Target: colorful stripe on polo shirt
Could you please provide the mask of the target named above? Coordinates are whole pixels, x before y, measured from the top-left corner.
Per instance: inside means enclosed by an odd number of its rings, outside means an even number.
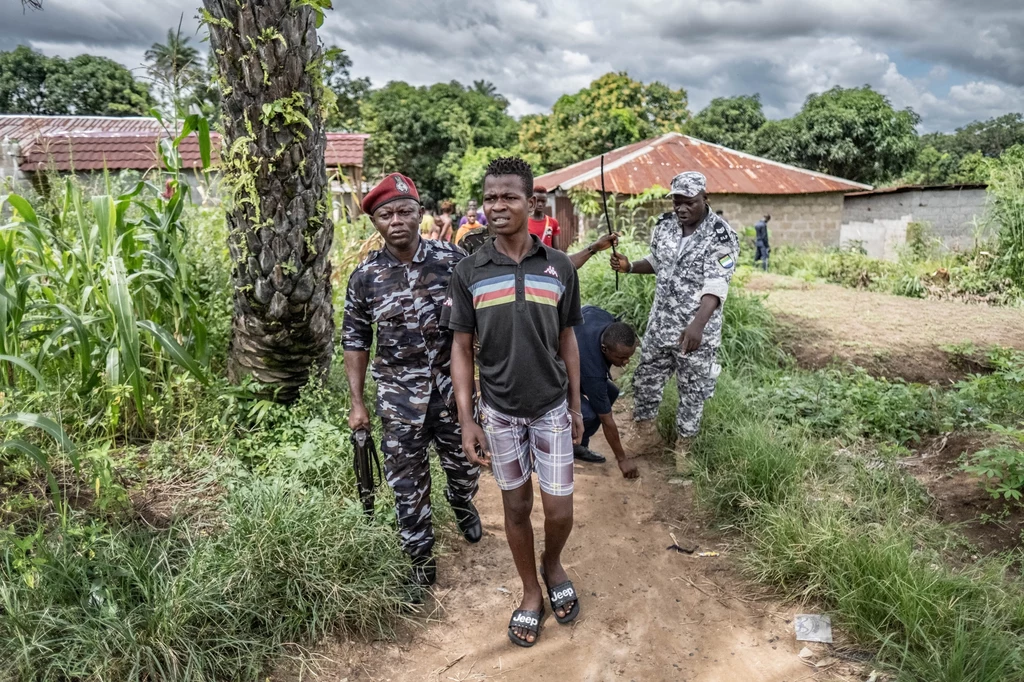
[[[529,274],[525,276],[525,300],[531,302],[546,305],[557,306],[560,298],[565,288],[559,279],[552,277],[540,275],[531,275]]]
[[[481,309],[515,302],[515,278],[514,274],[509,274],[482,280],[474,284],[470,288],[473,298],[474,309]]]

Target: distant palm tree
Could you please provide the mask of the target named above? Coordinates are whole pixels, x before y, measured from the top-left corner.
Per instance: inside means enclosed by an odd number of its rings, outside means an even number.
[[[32,9],[41,10],[43,0],[22,0],[23,8],[28,9]]]
[[[491,97],[497,96],[497,90],[495,85],[489,81],[483,80],[476,80],[473,84],[473,91]]]
[[[183,96],[183,92],[191,88],[201,78],[203,66],[198,50],[188,44],[191,38],[181,36],[181,19],[176,30],[172,29],[168,30],[166,43],[155,43],[145,53],[145,58],[149,65],[148,71],[170,100],[176,114],[182,113],[187,106],[187,97]]]

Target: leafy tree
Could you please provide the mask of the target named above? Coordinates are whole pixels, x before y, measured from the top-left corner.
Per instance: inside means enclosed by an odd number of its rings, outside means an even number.
[[[464,154],[455,170],[455,190],[452,196],[458,204],[464,206],[471,198],[482,204],[482,183],[487,166],[496,158],[513,155],[520,155],[532,166],[537,167],[541,160],[534,154],[524,154],[515,149],[505,149],[490,147],[470,147]]]
[[[415,181],[422,194],[437,200],[455,195],[461,161],[469,148],[507,148],[512,146],[516,138],[516,121],[507,113],[508,101],[499,95],[486,93],[454,82],[415,87],[403,82],[392,82],[368,95],[361,110],[365,131],[371,135],[367,147],[367,175],[397,171],[409,174]]]
[[[826,92],[809,96],[801,111],[788,121],[759,132],[755,145],[760,154],[780,161],[860,182],[874,183],[901,176],[916,161],[918,138],[915,127],[920,118],[911,109],[896,111],[887,98],[868,87],[846,89],[837,86]]]
[[[293,401],[311,378],[324,377],[332,357],[334,329],[329,255],[333,232],[324,157],[327,138],[324,124],[326,91],[322,78],[322,54],[316,31],[331,0],[267,0],[245,3],[222,0],[204,0],[205,17],[224,87],[221,100],[225,138],[221,165],[226,196],[234,298],[231,341],[228,356],[228,374],[234,381],[250,376],[281,401]]]
[[[932,133],[921,136],[921,146],[933,146],[939,151],[961,158],[977,151],[989,158],[996,158],[1015,145],[1024,144],[1024,115],[1017,113],[1009,113],[984,121],[976,121],[957,129],[954,134]]]
[[[51,59],[22,44],[11,51],[0,52],[0,113],[12,113],[35,114],[47,113],[46,92],[45,85],[51,63]]]
[[[191,91],[203,79],[205,72],[198,50],[190,45],[190,38],[181,36],[181,21],[176,30],[168,29],[166,43],[154,43],[145,53],[145,58],[148,64],[148,71],[166,100],[173,107],[175,114],[180,115],[186,112]]]
[[[357,131],[361,129],[360,107],[370,90],[370,80],[366,78],[352,78],[350,71],[353,61],[341,48],[333,47],[324,52],[324,80],[326,87],[332,91],[336,98],[336,109],[329,118],[327,124],[332,130]]]
[[[562,167],[607,151],[671,131],[680,131],[689,118],[685,90],[674,90],[659,82],[644,84],[632,79],[624,72],[606,74],[593,82],[586,88],[573,95],[563,95],[555,104],[551,114],[525,117],[520,128],[519,140],[522,150],[542,157],[542,170]]]
[[[153,102],[146,85],[135,80],[130,71],[110,59],[88,55],[80,55],[69,60],[58,57],[47,57],[25,46],[19,46],[14,51],[0,52],[0,113],[42,114],[51,115],[103,115],[118,116],[146,114]]]
[[[685,125],[684,130],[687,134],[702,140],[722,145],[736,150],[749,152],[753,150],[756,137],[758,132],[766,122],[759,94],[724,98],[716,98]]]
[[[923,185],[944,184],[948,183],[957,171],[958,159],[948,152],[941,152],[933,146],[929,145],[923,147],[918,151],[913,168],[901,179],[900,184],[918,184]]]

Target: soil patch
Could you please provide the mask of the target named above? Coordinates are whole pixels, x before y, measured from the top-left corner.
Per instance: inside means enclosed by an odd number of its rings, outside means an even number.
[[[950,301],[915,299],[821,283],[809,283],[796,278],[756,273],[745,286],[747,290],[764,294],[766,303],[779,319],[784,344],[803,367],[815,369],[839,363],[857,365],[877,376],[927,383],[946,383],[960,379],[978,367],[962,363],[954,364],[944,347],[968,343],[979,349],[1002,346],[1024,350],[1024,313],[1020,309],[995,307]]]
[[[918,456],[904,460],[910,472],[927,490],[934,500],[936,515],[940,521],[956,526],[979,551],[987,554],[1016,550],[1024,547],[1024,504],[993,498],[984,488],[980,479],[961,470],[962,457],[989,446],[991,435],[982,433],[970,434],[953,433],[937,438],[925,443]]]
[[[337,642],[319,650],[323,670],[307,679],[361,681],[533,680],[544,681],[705,681],[784,682],[856,679],[853,664],[840,661],[819,672],[797,655],[805,645],[795,641],[792,619],[802,608],[773,601],[739,576],[736,567],[740,550],[695,512],[688,485],[659,461],[641,460],[641,479],[628,482],[621,477],[606,444],[597,438],[591,445],[610,457],[605,465],[581,465],[576,468],[575,528],[562,559],[582,598],[582,612],[575,626],[559,626],[548,611],[537,645],[530,649],[515,648],[506,637],[507,622],[519,598],[519,583],[504,535],[499,491],[490,476],[485,474],[477,501],[486,534],[478,546],[456,543],[451,554],[442,557],[432,614],[407,626],[395,642]],[[697,544],[700,549],[718,551],[721,556],[703,558],[667,550],[673,533],[680,545]],[[538,503],[533,517],[539,551],[543,517]],[[836,650],[821,650],[816,658],[837,657]],[[296,679],[295,675],[283,674],[276,679]]]

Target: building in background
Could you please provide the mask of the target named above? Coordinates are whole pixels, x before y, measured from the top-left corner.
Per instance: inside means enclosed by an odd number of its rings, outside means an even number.
[[[695,169],[706,176],[710,204],[738,231],[751,226],[766,214],[772,214],[771,233],[773,247],[781,244],[839,246],[845,195],[851,192],[869,190],[871,186],[814,172],[744,153],[677,133],[669,134],[616,149],[605,154],[605,185],[608,192],[622,198],[639,195],[656,186],[667,188],[676,173]],[[601,190],[600,160],[598,156],[538,177],[535,184],[546,187],[554,198],[554,215],[564,227],[571,226],[570,243],[575,237],[581,223],[567,194],[573,188]],[[660,200],[651,206],[650,213],[670,210],[671,200]]]
[[[143,175],[163,169],[159,144],[170,137],[171,131],[154,118],[128,117],[0,115],[0,184],[13,189],[30,184],[38,191],[43,191],[51,177],[73,173],[85,180],[105,172],[135,171]],[[335,220],[357,215],[365,187],[363,176],[364,147],[369,135],[328,132],[325,158],[333,199]],[[206,178],[202,172],[197,138],[193,133],[178,146],[185,178],[193,189],[193,197],[199,202],[216,201],[216,173]],[[221,137],[219,133],[211,132],[211,143],[214,166],[219,156]]]
[[[985,221],[987,199],[986,184],[960,184],[935,186],[903,186],[847,194],[844,203],[844,214],[841,229],[841,244],[859,243],[871,257],[895,260],[907,240],[908,226],[918,224],[925,239],[939,239],[948,250],[972,248],[977,239],[992,235]]]

